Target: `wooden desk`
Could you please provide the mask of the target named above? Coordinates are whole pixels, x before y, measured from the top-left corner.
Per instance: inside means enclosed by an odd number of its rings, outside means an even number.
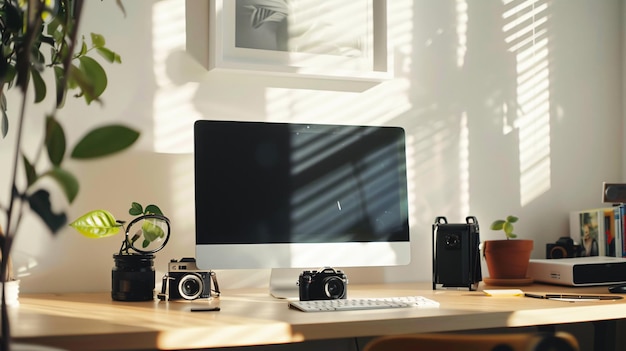
[[[441,305],[438,309],[406,309],[306,313],[288,309],[286,301],[271,298],[264,289],[237,290],[224,290],[218,302],[221,308],[221,312],[190,312],[191,307],[207,306],[209,301],[131,302],[116,302],[111,300],[110,293],[56,294],[25,294],[20,297],[20,306],[10,309],[14,341],[55,346],[71,350],[161,349],[203,348],[287,343],[321,339],[362,337],[389,334],[433,332],[559,324],[626,319],[626,299],[617,301],[567,302],[518,297],[489,297],[480,291],[454,290],[432,290],[429,283],[348,286],[349,297],[371,297],[421,295],[439,301]],[[606,287],[569,288],[546,285],[534,285],[522,288],[526,292],[564,292],[609,294]]]

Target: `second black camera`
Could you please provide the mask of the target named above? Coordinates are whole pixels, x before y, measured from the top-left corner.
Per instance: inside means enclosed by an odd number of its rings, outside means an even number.
[[[568,237],[561,237],[554,243],[550,243],[546,244],[546,259],[572,258],[581,256],[583,250],[579,245],[575,244],[572,238]]]
[[[211,291],[212,271],[199,269],[196,265],[196,260],[193,258],[183,258],[178,261],[174,259],[169,262],[168,270],[168,274],[163,277],[162,293],[158,295],[160,299],[178,299],[193,300],[201,298],[207,298],[211,297]]]
[[[299,290],[299,297],[301,301],[318,300],[345,299],[347,298],[347,288],[348,280],[346,275],[340,270],[336,270],[330,267],[326,267],[317,271],[304,271],[300,274],[298,282]]]

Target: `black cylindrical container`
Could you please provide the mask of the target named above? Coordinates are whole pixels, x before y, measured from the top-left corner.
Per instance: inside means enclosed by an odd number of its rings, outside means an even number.
[[[112,270],[112,299],[118,301],[146,301],[153,300],[154,296],[155,281],[154,260],[154,255],[148,254],[113,254],[115,264]]]

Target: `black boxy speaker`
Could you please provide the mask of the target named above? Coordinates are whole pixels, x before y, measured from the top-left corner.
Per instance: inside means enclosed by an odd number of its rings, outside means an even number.
[[[443,288],[450,287],[466,287],[470,290],[476,290],[480,281],[482,280],[479,245],[480,243],[478,222],[475,217],[470,216],[466,218],[466,223],[454,224],[448,223],[446,217],[437,217],[432,227],[433,245],[433,291],[439,286]]]

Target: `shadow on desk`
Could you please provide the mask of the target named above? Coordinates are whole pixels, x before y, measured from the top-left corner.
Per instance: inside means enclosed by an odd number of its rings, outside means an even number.
[[[552,333],[548,332],[536,332],[534,333],[513,333],[491,334],[468,334],[436,333],[389,336],[384,336],[374,339],[366,345],[363,351],[419,351],[442,350],[461,350],[490,351],[498,350],[517,351],[579,351],[579,346],[575,337],[569,333],[563,332]]]

